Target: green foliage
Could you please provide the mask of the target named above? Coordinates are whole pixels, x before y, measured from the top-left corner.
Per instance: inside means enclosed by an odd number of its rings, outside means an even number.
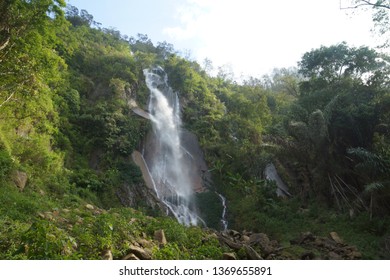
[[[22,244],[24,248],[26,255],[28,259],[38,259],[42,260],[51,259],[62,259],[66,256],[70,256],[72,254],[73,248],[75,244],[74,238],[70,236],[63,230],[57,227],[53,224],[49,222],[42,220],[38,220],[32,224],[28,231],[25,232],[22,236]]]
[[[141,34],[129,39],[114,29],[102,28],[87,11],[69,5],[64,14],[64,1],[44,0],[29,1],[15,0],[0,3],[0,160],[0,259],[101,259],[103,251],[110,250],[117,259],[128,254],[130,246],[142,238],[151,241],[156,230],[164,229],[169,244],[160,247],[154,244],[153,257],[159,259],[221,259],[224,249],[212,233],[198,227],[185,227],[171,218],[152,218],[134,210],[121,207],[117,194],[122,186],[143,187],[142,173],[129,159],[134,149],[139,149],[149,127],[148,122],[134,115],[127,104],[134,99],[141,108],[146,106],[148,95],[142,69],[161,64],[168,74],[170,84],[180,97],[185,127],[198,136],[213,176],[212,186],[227,197],[229,225],[237,228],[265,232],[287,244],[303,230],[326,235],[331,229],[339,232],[347,242],[359,245],[368,257],[378,257],[378,239],[388,234],[389,168],[390,147],[389,134],[390,118],[389,75],[388,58],[367,47],[352,48],[343,43],[310,51],[303,56],[298,69],[280,69],[261,80],[251,79],[240,85],[231,80],[231,73],[221,67],[217,78],[209,77],[196,62],[181,58],[170,43],[164,42],[154,45],[147,35]],[[263,168],[272,160],[278,162],[296,198],[284,201],[276,197],[274,184],[261,180]],[[328,184],[336,181],[349,202],[352,189],[355,200],[364,201],[355,210],[364,211],[353,220],[334,210],[336,197]],[[209,211],[203,211],[208,226],[218,227],[222,206],[216,194],[211,191],[197,195],[200,208],[207,204]],[[29,181],[23,192],[15,187],[12,176],[18,169],[26,173]],[[84,208],[87,202],[110,210]]]
[[[374,71],[383,66],[383,63],[377,61],[378,53],[368,47],[352,48],[348,47],[345,42],[328,47],[323,46],[318,49],[305,53],[299,64],[299,71],[303,76],[314,79],[317,78],[329,82],[333,82],[343,78],[347,78],[352,77],[356,78],[361,77],[362,74]]]
[[[202,218],[209,227],[217,229],[221,229],[221,218],[223,209],[222,204],[220,199],[216,193],[212,191],[206,191],[208,192],[196,193],[196,201],[198,206],[201,210],[201,214]]]
[[[7,180],[8,176],[13,168],[13,162],[11,157],[8,151],[7,151],[1,147],[0,148],[0,182],[3,182],[6,178]]]

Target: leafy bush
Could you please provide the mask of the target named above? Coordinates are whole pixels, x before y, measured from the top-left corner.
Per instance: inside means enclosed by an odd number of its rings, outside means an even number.
[[[75,239],[67,234],[63,229],[59,228],[52,223],[45,220],[36,220],[31,226],[27,232],[22,235],[22,245],[24,249],[26,255],[28,259],[39,259],[43,260],[48,259],[58,259],[71,258],[73,253],[76,246]]]
[[[9,153],[4,149],[0,146],[0,182],[6,179],[10,173],[13,168],[13,161]],[[0,144],[1,146],[1,142]]]

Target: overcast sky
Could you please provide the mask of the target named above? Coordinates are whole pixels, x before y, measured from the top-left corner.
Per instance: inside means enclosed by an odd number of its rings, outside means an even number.
[[[66,1],[80,9],[84,9],[94,16],[94,20],[101,23],[103,27],[111,27],[119,30],[122,34],[135,37],[137,33],[147,34],[154,43],[166,41],[174,45],[175,49],[182,52],[191,54],[191,59],[196,60],[202,65],[205,58],[211,59],[215,68],[228,64],[233,70],[236,76],[248,76],[259,77],[270,72],[274,68],[295,66],[305,52],[323,45],[327,46],[345,41],[352,46],[367,45],[373,47],[377,44],[370,31],[373,26],[370,14],[366,13],[353,14],[340,9],[340,4],[345,7],[348,0],[183,0],[68,0]]]

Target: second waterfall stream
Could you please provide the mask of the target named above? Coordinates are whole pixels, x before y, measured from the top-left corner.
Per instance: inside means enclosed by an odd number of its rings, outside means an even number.
[[[190,168],[184,159],[186,151],[181,147],[181,124],[179,100],[177,95],[168,84],[167,76],[162,68],[157,67],[152,69],[145,69],[144,72],[146,84],[150,92],[149,107],[150,118],[152,122],[155,147],[154,155],[152,159],[148,164],[148,169],[153,180],[154,186],[157,196],[181,224],[188,225],[196,225],[202,222],[197,213],[195,204],[193,187],[188,175]]]

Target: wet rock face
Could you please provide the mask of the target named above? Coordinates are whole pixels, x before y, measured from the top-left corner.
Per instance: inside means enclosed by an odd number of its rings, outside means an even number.
[[[190,178],[193,183],[194,191],[197,192],[201,192],[205,190],[205,181],[211,181],[211,175],[209,171],[208,173],[208,168],[204,159],[204,155],[199,145],[197,137],[192,133],[183,129],[182,134],[182,145],[185,150],[188,151],[189,155],[187,155],[187,159],[192,167],[190,170]]]

